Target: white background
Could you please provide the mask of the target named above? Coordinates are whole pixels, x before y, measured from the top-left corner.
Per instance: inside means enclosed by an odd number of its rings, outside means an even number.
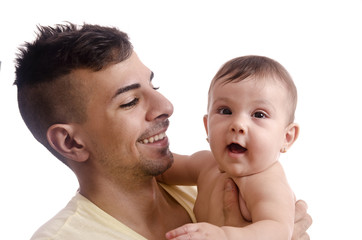
[[[171,149],[175,152],[188,154],[201,149],[208,149],[201,117],[206,113],[207,90],[210,80],[224,62],[234,57],[249,54],[265,55],[278,61],[288,69],[295,81],[299,94],[296,120],[301,126],[300,137],[292,148],[281,160],[297,197],[307,201],[314,223],[309,232],[312,239],[362,239],[360,230],[362,223],[361,170],[362,96],[361,92],[362,68],[362,0],[323,1],[319,0],[297,1],[232,1],[228,0],[212,1],[185,0],[181,1],[162,0],[144,1],[67,1],[14,1],[1,2],[0,11],[0,59],[1,63],[0,82],[1,135],[0,140],[0,239],[28,239],[36,229],[64,206],[77,190],[77,182],[75,176],[33,139],[18,113],[16,98],[16,87],[12,85],[14,78],[14,60],[17,47],[25,41],[33,41],[36,24],[51,25],[65,21],[80,23],[84,22],[115,26],[128,33],[142,61],[154,71],[162,93],[171,100],[175,109],[168,135],[171,141]]]

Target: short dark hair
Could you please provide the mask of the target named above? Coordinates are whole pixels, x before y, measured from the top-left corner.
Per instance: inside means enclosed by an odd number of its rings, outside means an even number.
[[[223,83],[236,82],[242,81],[250,77],[253,77],[259,79],[273,79],[281,82],[285,86],[288,91],[288,95],[290,99],[289,103],[285,103],[290,105],[290,116],[289,121],[292,122],[294,121],[297,102],[297,91],[296,87],[292,78],[286,69],[278,62],[270,58],[263,56],[249,55],[247,56],[243,56],[232,59],[225,63],[218,71],[211,82],[209,91],[209,95],[212,88],[220,79],[223,79]]]
[[[99,71],[109,66],[123,61],[129,58],[133,51],[133,47],[126,33],[122,32],[114,27],[107,27],[96,25],[84,24],[80,26],[67,22],[68,23],[55,25],[54,27],[48,26],[37,26],[38,31],[37,36],[34,42],[27,42],[19,48],[19,52],[16,59],[16,78],[14,83],[18,88],[18,103],[20,112],[25,123],[36,139],[46,147],[55,155],[62,160],[60,155],[55,152],[50,146],[47,140],[46,135],[48,128],[52,125],[57,123],[82,122],[86,121],[86,111],[87,97],[77,91],[78,84],[71,75],[72,71],[79,69],[87,69],[93,71]]]

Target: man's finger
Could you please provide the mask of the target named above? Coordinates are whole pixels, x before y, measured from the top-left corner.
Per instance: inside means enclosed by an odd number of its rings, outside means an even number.
[[[295,221],[294,227],[294,231],[293,235],[298,236],[300,236],[304,234],[308,229],[311,225],[312,223],[312,219],[310,215],[308,214],[306,214],[303,218],[296,222]],[[296,238],[294,239],[298,239],[300,238]]]
[[[224,213],[225,221],[223,225],[228,226],[242,227],[248,224],[244,221],[240,211],[239,203],[238,190],[235,184],[232,179],[228,178],[225,180],[224,189]]]
[[[307,213],[308,206],[307,206],[306,202],[302,200],[298,200],[295,204],[295,222],[296,222],[302,219]]]
[[[293,235],[292,240],[309,240],[309,236],[306,232],[309,227],[310,227],[312,223],[312,219],[310,215],[307,212],[308,207],[306,203],[302,200],[300,200],[296,202],[295,209],[295,221]]]

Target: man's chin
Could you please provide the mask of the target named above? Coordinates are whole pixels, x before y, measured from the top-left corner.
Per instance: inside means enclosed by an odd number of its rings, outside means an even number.
[[[152,160],[145,160],[145,164],[144,166],[147,173],[148,171],[148,174],[153,176],[157,176],[163,173],[169,169],[172,165],[174,161],[174,159],[172,153],[167,149],[157,156],[151,159],[154,159]]]
[[[159,173],[156,175],[155,176],[159,175],[167,171],[172,165],[174,161],[174,159],[172,154],[169,150],[167,156],[168,157],[163,158],[162,164],[160,165],[159,169]]]

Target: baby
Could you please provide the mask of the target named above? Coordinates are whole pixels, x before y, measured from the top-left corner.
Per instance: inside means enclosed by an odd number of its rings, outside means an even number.
[[[194,209],[198,223],[186,225],[171,231],[166,234],[167,239],[182,239],[183,234],[190,239],[208,238],[221,239],[291,239],[294,222],[295,197],[288,183],[282,167],[278,160],[280,153],[285,153],[292,145],[297,138],[299,131],[299,127],[294,121],[294,116],[297,100],[297,91],[292,79],[284,67],[277,62],[269,58],[260,56],[245,56],[230,60],[223,65],[212,80],[209,91],[207,115],[204,116],[204,124],[212,154],[208,151],[202,151],[189,156],[174,154],[175,161],[172,167],[158,179],[168,184],[197,184],[198,194]],[[224,181],[228,178],[232,178],[239,190],[239,200],[242,218],[251,223],[241,227],[222,226],[224,222],[222,204]]]

